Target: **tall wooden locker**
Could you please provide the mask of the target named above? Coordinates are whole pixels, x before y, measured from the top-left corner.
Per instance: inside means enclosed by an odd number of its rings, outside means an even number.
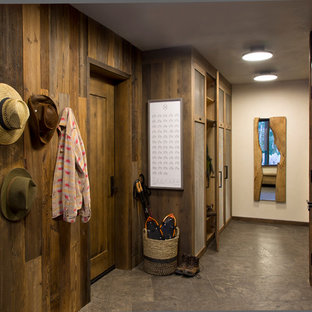
[[[144,110],[148,100],[174,99],[181,98],[183,107],[183,190],[152,189],[152,194],[150,198],[150,203],[154,218],[160,220],[169,213],[175,213],[180,231],[179,254],[191,254],[199,256],[205,251],[208,243],[213,239],[218,237],[218,211],[219,197],[223,199],[225,203],[222,207],[228,207],[227,200],[224,196],[219,195],[219,163],[218,132],[219,128],[218,119],[218,72],[209,62],[191,47],[174,48],[150,51],[143,53],[143,87],[142,91]],[[223,134],[222,171],[228,160],[227,156],[226,133]],[[148,177],[147,162],[143,160],[143,171]],[[147,150],[147,137],[143,137],[143,148]],[[207,168],[214,168],[208,176]],[[222,182],[224,186],[224,174],[222,173]],[[223,208],[222,221],[225,214]],[[227,101],[224,97],[224,106]],[[142,111],[145,116],[147,111]],[[226,184],[225,188],[231,188]],[[223,114],[224,119],[228,116]]]

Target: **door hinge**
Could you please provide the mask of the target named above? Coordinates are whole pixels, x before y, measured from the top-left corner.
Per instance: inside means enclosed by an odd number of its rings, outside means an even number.
[[[311,202],[307,200],[307,203],[308,207],[307,207],[309,211],[310,211],[310,210],[312,207],[312,202]]]

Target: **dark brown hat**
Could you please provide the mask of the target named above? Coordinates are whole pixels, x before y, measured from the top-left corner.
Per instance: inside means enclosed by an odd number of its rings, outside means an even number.
[[[30,129],[32,136],[32,141],[36,147],[41,147],[48,143],[51,139],[53,135],[58,124],[59,118],[56,105],[50,97],[43,95],[32,95],[28,101],[28,105],[30,113],[29,122]]]
[[[7,220],[12,221],[18,221],[26,217],[30,211],[35,199],[36,195],[37,189],[36,185],[32,179],[30,174],[23,168],[15,168],[8,173],[4,179],[3,184],[1,190],[1,210],[3,215]]]

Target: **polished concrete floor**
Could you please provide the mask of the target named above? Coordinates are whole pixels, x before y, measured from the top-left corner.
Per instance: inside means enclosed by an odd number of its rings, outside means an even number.
[[[210,247],[200,261],[201,272],[194,278],[190,278],[174,275],[163,277],[149,275],[142,271],[142,266],[138,266],[131,271],[114,270],[91,286],[91,303],[84,307],[80,312],[119,311],[194,311],[227,310],[312,310],[312,289],[309,285],[308,278],[308,226],[296,226],[254,223],[233,220],[220,236],[220,251],[216,252]]]

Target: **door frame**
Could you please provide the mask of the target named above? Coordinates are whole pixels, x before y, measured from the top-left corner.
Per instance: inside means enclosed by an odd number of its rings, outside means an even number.
[[[312,31],[310,32],[309,47],[309,206],[308,204],[309,212],[309,280],[311,287],[312,285],[312,212],[310,208],[310,204],[312,201]]]
[[[90,76],[94,73],[103,77],[106,81],[114,86],[114,118],[115,146],[114,154],[115,170],[115,185],[116,189],[114,206],[115,214],[115,220],[113,237],[114,237],[114,249],[115,267],[121,269],[132,269],[131,252],[132,245],[131,234],[131,218],[132,196],[132,143],[131,130],[132,126],[131,119],[131,102],[132,98],[131,85],[131,76],[128,74],[99,61],[88,57],[87,62],[87,105],[89,105],[89,92]],[[89,255],[90,255],[90,234],[88,242]],[[90,256],[89,256],[88,264],[90,273]],[[92,198],[91,200],[91,211],[92,209]]]

